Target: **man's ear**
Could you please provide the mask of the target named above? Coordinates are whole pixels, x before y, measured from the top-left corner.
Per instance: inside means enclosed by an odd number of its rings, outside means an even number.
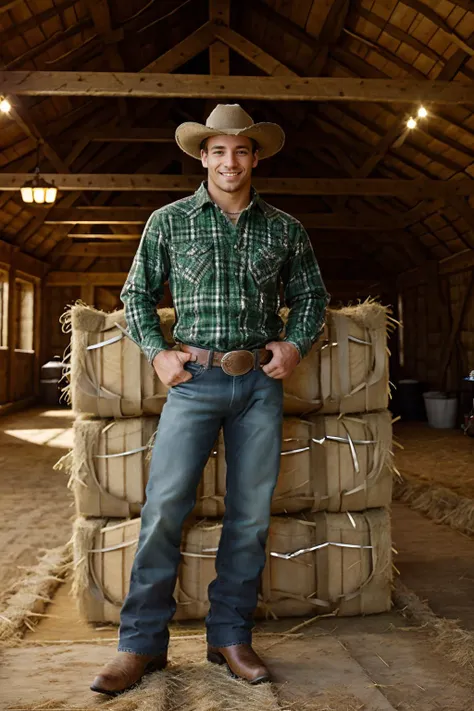
[[[204,168],[207,168],[208,166],[208,156],[207,152],[201,149],[201,161]]]
[[[254,153],[252,168],[256,168],[258,164],[259,160],[259,153],[258,148]]]

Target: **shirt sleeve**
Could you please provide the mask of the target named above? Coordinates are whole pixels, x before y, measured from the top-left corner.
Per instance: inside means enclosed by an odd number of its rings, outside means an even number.
[[[284,340],[295,345],[302,359],[308,354],[312,346],[316,342],[324,327],[326,308],[330,300],[330,296],[326,290],[314,252],[308,235],[301,224],[297,224],[292,249],[286,269],[283,273],[285,303],[290,309]]]
[[[129,273],[121,292],[120,297],[125,306],[125,317],[129,335],[140,347],[147,359],[151,364],[158,353],[169,348],[162,331],[159,317],[157,313],[157,306],[164,293],[164,284],[168,277],[169,269],[169,260],[163,233],[162,221],[157,213],[153,213],[148,220],[143,233]]]

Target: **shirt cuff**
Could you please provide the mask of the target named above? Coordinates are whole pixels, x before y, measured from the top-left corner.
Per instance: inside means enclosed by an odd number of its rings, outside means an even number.
[[[168,348],[160,347],[153,347],[147,346],[142,349],[145,356],[150,364],[151,365],[153,365],[154,358],[155,358],[157,354],[164,350],[169,350]]]
[[[300,361],[303,359],[302,350],[300,344],[290,339],[284,338],[283,341],[291,344],[297,349],[299,355]]]

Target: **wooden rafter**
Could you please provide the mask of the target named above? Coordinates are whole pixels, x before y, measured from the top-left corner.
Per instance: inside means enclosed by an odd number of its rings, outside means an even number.
[[[374,12],[364,8],[361,2],[357,2],[350,16],[353,27],[359,17],[365,19],[392,37],[406,44],[436,62],[440,61],[444,64],[447,60],[436,52],[428,45],[419,41],[416,37],[400,28]],[[378,5],[374,5],[375,10]]]
[[[263,194],[328,195],[357,195],[361,196],[376,195],[405,196],[413,199],[444,197],[452,195],[474,195],[474,181],[467,179],[448,181],[421,179],[408,180],[366,179],[283,178],[257,178],[253,181],[256,189]],[[187,192],[197,189],[203,179],[203,175],[127,174],[44,174],[45,179],[50,181],[54,180],[58,188],[62,190],[80,191],[101,190],[137,191],[143,190],[171,192]],[[0,190],[17,191],[28,178],[28,174],[20,174],[0,173]]]
[[[108,129],[104,128],[89,130],[87,129],[70,132],[69,137],[78,140],[84,139],[88,142],[124,142],[131,143],[138,142],[161,143],[175,143],[175,129],[171,128],[158,129],[150,128],[117,127]]]
[[[298,76],[293,71],[274,58],[252,42],[230,28],[225,26],[215,25],[214,29],[215,35],[224,43],[254,65],[263,70],[268,76]]]
[[[311,76],[316,76],[320,75],[327,61],[329,50],[337,41],[342,31],[350,6],[349,0],[334,0],[330,6],[318,37],[317,53],[305,73]]]
[[[209,48],[214,40],[214,36],[211,23],[207,22],[194,32],[151,63],[141,71],[141,73],[166,75],[174,71],[188,61],[193,58],[201,52]],[[140,82],[146,82],[145,78],[140,77]],[[153,77],[150,82],[154,83]],[[173,75],[173,78],[177,75]]]
[[[0,14],[12,9],[22,1],[23,0],[0,0]]]
[[[446,20],[433,9],[419,0],[401,0],[402,3],[407,6],[418,12],[428,19],[447,35],[450,41],[456,44],[469,55],[474,56],[474,47],[467,43],[454,29],[450,27]]]
[[[221,41],[217,40],[211,44],[209,49],[210,71],[210,75],[230,75],[229,60],[229,46]],[[209,15],[210,21],[215,23],[224,27],[228,27],[230,23],[230,0],[209,0]]]
[[[96,31],[104,43],[104,56],[111,71],[116,71],[121,72],[125,71],[125,66],[117,46],[117,41],[123,38],[123,30],[118,33],[112,29],[112,25],[108,0],[86,0],[87,7],[92,17],[93,23]],[[119,101],[120,112],[123,116],[127,116],[127,109],[125,99],[122,97]]]
[[[95,96],[148,98],[172,97],[183,98],[222,98],[226,97],[289,101],[359,101],[409,103],[416,102],[421,95],[426,102],[464,104],[474,103],[474,91],[472,86],[459,83],[430,81],[366,79],[330,77],[253,77],[243,76],[215,77],[202,75],[87,72],[46,72],[0,71],[0,93],[36,96]]]

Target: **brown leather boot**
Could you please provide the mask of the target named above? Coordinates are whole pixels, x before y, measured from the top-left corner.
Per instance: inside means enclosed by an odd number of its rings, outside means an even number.
[[[207,657],[208,661],[221,665],[226,664],[230,672],[233,677],[243,679],[253,684],[257,684],[270,681],[270,674],[264,663],[254,650],[250,644],[238,644],[233,646],[223,647],[213,647],[208,644],[207,653]]]
[[[155,671],[165,669],[167,662],[167,654],[155,655],[144,655],[125,652],[119,652],[115,658],[105,666],[90,686],[90,690],[112,696],[116,696],[128,690],[139,682],[144,675]]]

